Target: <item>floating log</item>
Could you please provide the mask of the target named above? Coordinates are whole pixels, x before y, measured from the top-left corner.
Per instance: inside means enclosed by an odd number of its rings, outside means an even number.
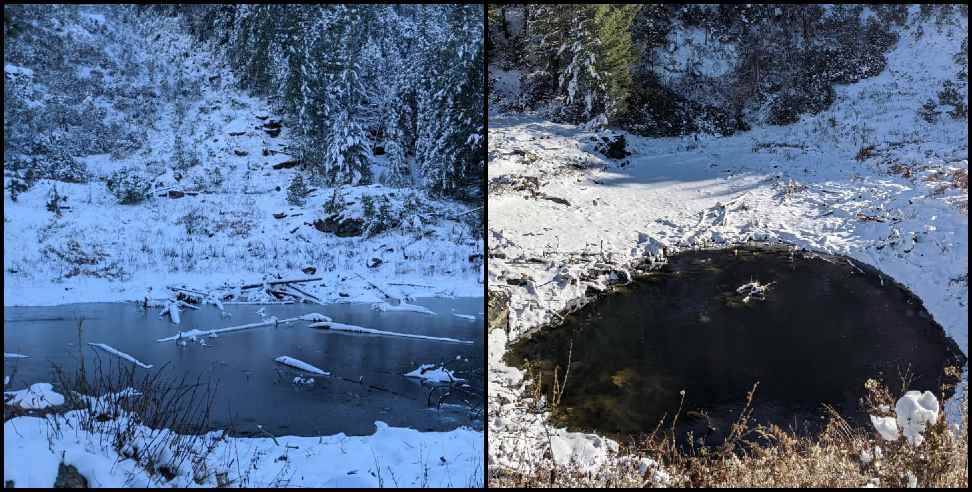
[[[210,336],[225,333],[244,330],[259,327],[290,323],[302,320],[301,316],[282,320],[272,319],[265,321],[249,324],[211,330],[201,330],[195,329],[179,333],[174,336],[158,339],[157,342],[176,341],[182,339],[194,339],[198,337]]]

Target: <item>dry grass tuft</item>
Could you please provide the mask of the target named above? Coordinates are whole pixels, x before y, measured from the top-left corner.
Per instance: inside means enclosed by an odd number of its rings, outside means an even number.
[[[775,426],[749,426],[751,409],[748,403],[733,426],[725,444],[719,447],[682,450],[675,444],[674,422],[667,433],[656,431],[639,444],[624,447],[598,473],[583,473],[569,464],[553,466],[548,462],[533,464],[531,473],[520,473],[504,469],[491,469],[488,478],[490,487],[876,487],[968,487],[968,396],[963,399],[961,424],[951,426],[942,418],[924,431],[925,442],[916,448],[903,439],[893,442],[881,440],[872,427],[856,428],[834,410],[828,408],[827,424],[817,436],[801,437]],[[861,401],[870,414],[888,415],[896,400],[886,385],[870,379],[865,387],[868,393]],[[956,377],[957,371],[949,368],[947,376]],[[947,394],[947,386],[938,395]]]

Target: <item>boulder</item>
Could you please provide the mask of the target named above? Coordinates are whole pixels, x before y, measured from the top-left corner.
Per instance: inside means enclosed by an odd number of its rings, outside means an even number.
[[[370,268],[376,268],[382,264],[383,262],[380,258],[374,257],[372,257],[367,263],[367,267]]]
[[[302,269],[302,272],[308,275],[312,275],[316,273],[316,267],[310,266]]]
[[[248,152],[246,150],[240,149],[234,149],[234,154],[238,156],[244,156],[248,155]]]
[[[332,215],[323,219],[316,220],[313,224],[315,228],[322,232],[331,233],[339,237],[352,237],[362,235],[364,231],[364,222],[362,219],[348,218],[344,218],[337,215]]]
[[[185,193],[181,191],[177,190],[169,190],[167,194],[168,198],[175,199],[181,198],[185,196]]]

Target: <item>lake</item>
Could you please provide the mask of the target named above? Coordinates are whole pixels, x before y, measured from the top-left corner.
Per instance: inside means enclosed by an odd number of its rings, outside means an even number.
[[[4,351],[29,355],[29,359],[4,360],[4,375],[14,376],[8,389],[19,389],[36,382],[53,382],[52,363],[73,374],[83,358],[87,371],[99,364],[128,364],[87,344],[101,342],[155,367],[135,370],[137,374],[159,370],[165,364],[165,377],[211,378],[219,383],[212,429],[232,426],[239,434],[257,432],[256,425],[275,435],[369,435],[375,431],[374,421],[426,431],[446,431],[463,425],[481,429],[484,386],[484,325],[482,298],[422,298],[413,302],[438,313],[434,315],[411,312],[377,312],[369,304],[351,303],[343,304],[225,305],[226,318],[212,304],[182,311],[180,326],[158,315],[160,308],[145,309],[136,303],[77,304],[46,307],[4,307]],[[191,341],[185,346],[172,342],[159,343],[155,340],[193,329],[207,330],[262,321],[259,309],[266,315],[284,319],[315,312],[330,316],[337,322],[390,331],[474,341],[466,344],[323,330],[309,327],[306,321],[250,329],[205,339],[206,347]],[[422,364],[443,364],[469,385],[457,389],[437,408],[427,407],[430,385],[404,375]],[[290,356],[332,373],[330,377],[312,375],[274,362],[280,356]],[[294,383],[296,376],[315,379],[313,384]],[[78,318],[85,318],[79,337]],[[474,315],[474,321],[453,314]],[[433,401],[445,392],[436,392]]]
[[[685,395],[677,431],[707,437],[706,443],[720,443],[741,410],[748,392],[757,381],[753,417],[757,423],[774,424],[803,433],[817,431],[822,421],[823,404],[832,405],[855,424],[868,425],[857,400],[865,395],[864,382],[869,378],[884,378],[895,393],[900,391],[902,377],[912,378],[907,389],[930,390],[939,395],[945,365],[964,365],[965,357],[914,295],[877,270],[842,257],[756,248],[739,248],[732,250],[690,252],[672,256],[667,264],[646,277],[592,302],[557,326],[545,328],[512,344],[506,358],[511,364],[543,374],[542,392],[549,400],[555,370],[561,382],[569,365],[569,373],[560,405],[552,413],[553,422],[577,431],[593,431],[621,438],[650,433],[664,416],[667,430]]]

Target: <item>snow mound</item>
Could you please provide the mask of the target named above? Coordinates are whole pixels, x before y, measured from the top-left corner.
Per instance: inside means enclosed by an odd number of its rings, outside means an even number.
[[[888,441],[894,441],[898,439],[899,435],[896,422],[894,417],[882,417],[871,415],[870,418],[872,423],[882,438]]]
[[[414,312],[431,315],[435,315],[436,313],[420,305],[409,304],[403,301],[398,305],[392,305],[386,302],[379,302],[372,305],[372,310],[383,312],[393,311],[402,312]]]
[[[14,391],[5,392],[5,399],[7,404],[25,409],[41,409],[64,404],[64,397],[60,394],[53,391],[53,386],[49,383],[35,383],[26,389]]]
[[[909,391],[897,401],[895,408],[896,417],[880,417],[872,415],[870,417],[872,423],[883,439],[893,442],[899,438],[899,432],[907,438],[910,444],[917,446],[921,445],[924,439],[922,433],[928,425],[935,424],[939,418],[940,407],[937,398],[929,391]]]
[[[447,383],[464,381],[464,379],[455,377],[453,372],[441,366],[437,368],[432,364],[422,364],[416,369],[408,373],[403,376],[417,378],[435,383]]]
[[[940,408],[937,398],[930,392],[909,391],[897,401],[895,408],[897,419],[897,424],[901,429],[902,434],[914,445],[920,445],[923,441],[922,433],[926,426],[937,422]]]
[[[332,318],[319,313],[309,313],[299,317],[299,319],[307,321],[318,322],[331,322]]]

